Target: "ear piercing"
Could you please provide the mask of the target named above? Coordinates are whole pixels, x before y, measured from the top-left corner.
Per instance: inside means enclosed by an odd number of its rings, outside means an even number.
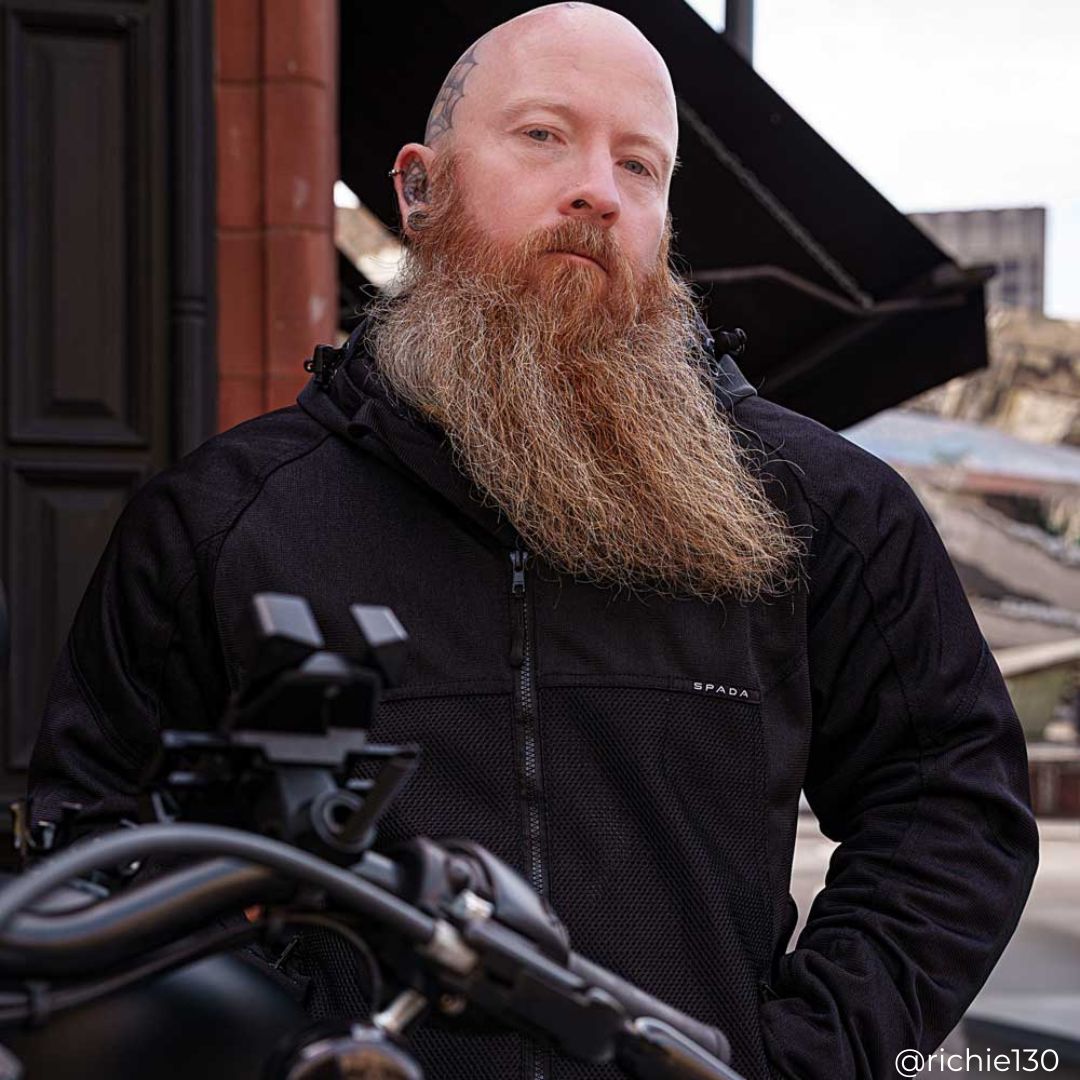
[[[405,176],[403,191],[406,202],[411,204],[426,201],[428,194],[428,177],[423,165],[417,161],[412,161],[407,169],[393,168],[388,172],[388,176],[392,178],[401,175]]]

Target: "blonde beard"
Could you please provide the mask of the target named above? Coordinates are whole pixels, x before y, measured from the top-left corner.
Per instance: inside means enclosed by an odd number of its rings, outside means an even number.
[[[607,231],[579,218],[528,237],[512,250],[496,249],[470,221],[455,182],[453,161],[444,156],[430,178],[438,202],[416,230],[395,299],[379,299],[371,311],[368,346],[389,389],[445,429],[459,466],[514,525],[528,546],[555,567],[599,584],[713,599],[730,597],[747,600],[789,591],[798,576],[800,544],[781,512],[768,500],[726,413],[716,407],[689,288],[668,269],[669,224],[655,270],[639,281]],[[579,261],[544,253],[568,248],[596,257],[609,272]]]

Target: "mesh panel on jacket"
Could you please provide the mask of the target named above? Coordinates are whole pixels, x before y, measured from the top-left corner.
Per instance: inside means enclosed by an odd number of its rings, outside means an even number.
[[[757,1024],[757,986],[769,958],[771,919],[767,890],[765,823],[760,815],[765,781],[765,759],[757,706],[713,695],[599,686],[552,687],[541,691],[545,810],[549,833],[551,900],[570,930],[573,947],[671,1005],[724,1030],[733,1046],[733,1065],[747,1077],[767,1076]],[[617,1077],[618,1071],[555,1059],[552,1075],[557,1080],[598,1080]]]

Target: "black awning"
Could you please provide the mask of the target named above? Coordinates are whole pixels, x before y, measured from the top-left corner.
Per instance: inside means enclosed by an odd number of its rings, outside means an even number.
[[[834,427],[843,427],[987,362],[982,271],[961,270],[830,147],[682,0],[608,0],[607,6],[628,16],[658,48],[669,63],[679,101],[682,167],[673,182],[671,200],[681,266],[699,284],[711,328],[742,326],[750,341],[740,365],[765,396]],[[512,0],[430,0],[421,6],[346,0],[341,6],[341,158],[343,179],[385,223],[396,222],[396,210],[386,173],[402,143],[421,138],[427,114],[444,75],[465,48],[488,28],[537,4]]]

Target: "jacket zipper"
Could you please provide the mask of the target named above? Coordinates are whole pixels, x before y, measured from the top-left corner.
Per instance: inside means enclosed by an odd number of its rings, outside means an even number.
[[[526,580],[526,569],[530,557],[528,552],[519,546],[510,553],[512,572],[511,590],[515,609],[512,620],[511,663],[518,671],[516,691],[521,738],[520,742],[525,811],[525,846],[527,878],[533,889],[541,896],[547,895],[547,880],[543,861],[538,738],[538,722],[535,677],[535,651],[529,627],[529,599]],[[545,1080],[547,1055],[544,1049],[533,1044],[527,1068],[531,1080]]]
[[[530,634],[526,569],[529,559],[529,553],[520,547],[511,552],[512,574],[512,592],[516,607],[511,655],[511,662],[518,670],[517,691],[521,732],[522,765],[526,808],[526,867],[528,880],[537,894],[546,895],[546,876],[543,864],[541,845],[542,827],[539,794],[538,734],[533,645]]]

